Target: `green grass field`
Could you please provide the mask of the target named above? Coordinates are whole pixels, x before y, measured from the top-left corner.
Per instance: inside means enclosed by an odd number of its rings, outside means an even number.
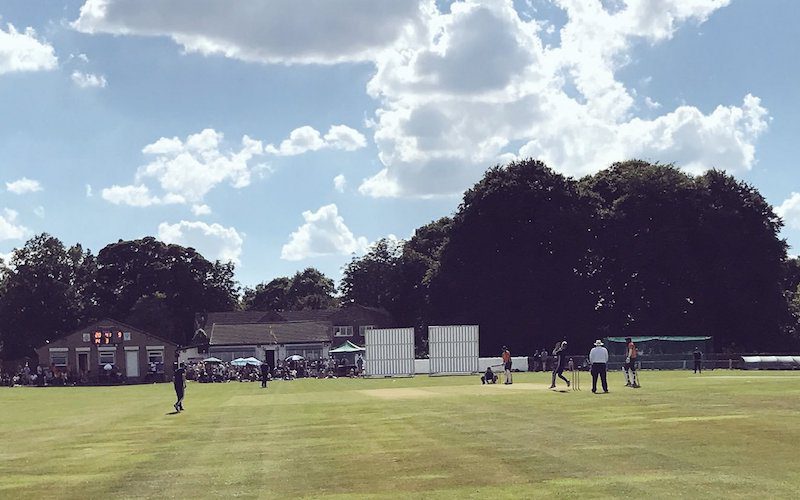
[[[481,386],[477,376],[370,380],[301,380],[273,383],[264,391],[258,383],[188,384],[185,413],[172,414],[173,392],[171,384],[120,387],[0,389],[0,498],[206,498],[210,497],[289,498],[452,498],[633,497],[796,498],[800,480],[796,459],[800,440],[800,373],[714,371],[695,376],[688,372],[643,372],[641,390],[622,388],[622,374],[611,373],[611,394],[591,395],[589,375],[583,374],[582,393],[548,391],[549,378],[543,374],[515,374],[514,386]]]

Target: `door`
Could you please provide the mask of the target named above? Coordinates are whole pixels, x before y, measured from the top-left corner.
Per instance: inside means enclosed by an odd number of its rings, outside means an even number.
[[[269,365],[270,369],[274,369],[275,367],[275,351],[273,350],[266,350],[265,352],[265,356],[267,364]]]
[[[78,369],[80,374],[87,372],[88,368],[88,360],[89,352],[78,352]]]
[[[138,351],[126,351],[126,375],[128,378],[139,377],[139,366]]]

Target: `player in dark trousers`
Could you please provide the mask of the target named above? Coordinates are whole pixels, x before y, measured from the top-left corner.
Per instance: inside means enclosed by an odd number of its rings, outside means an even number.
[[[694,373],[702,373],[702,353],[697,346],[693,351],[694,369]]]
[[[183,411],[182,402],[184,398],[186,385],[186,372],[184,363],[180,363],[179,367],[174,372],[174,379],[173,379],[177,400],[174,406],[176,412]]]
[[[597,393],[597,382],[599,376],[604,393],[608,393],[607,376],[607,365],[609,357],[607,349],[603,346],[603,342],[599,339],[595,341],[594,345],[589,354],[589,361],[591,365],[592,385],[592,393]]]
[[[567,378],[563,376],[563,372],[566,367],[565,353],[566,355],[567,340],[560,341],[562,342],[557,342],[553,351],[552,354],[554,356],[553,361],[554,366],[552,373],[552,380],[550,389],[556,388],[556,378],[557,376],[566,382],[568,388],[570,386],[570,382]]]
[[[263,388],[267,388],[267,383],[269,376],[270,372],[270,368],[266,361],[265,361],[261,364],[260,368],[261,374],[261,383],[262,381],[261,387]]]

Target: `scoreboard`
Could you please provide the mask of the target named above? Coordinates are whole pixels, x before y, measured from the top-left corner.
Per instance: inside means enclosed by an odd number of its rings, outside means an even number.
[[[124,333],[120,330],[98,330],[93,333],[92,341],[96,345],[115,345],[123,343],[124,337]]]

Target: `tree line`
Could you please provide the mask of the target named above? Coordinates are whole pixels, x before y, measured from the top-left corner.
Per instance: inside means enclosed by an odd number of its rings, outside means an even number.
[[[233,264],[207,260],[194,249],[161,242],[152,237],[109,244],[95,255],[78,244],[68,247],[52,235],[39,234],[14,251],[9,262],[0,264],[0,339],[3,359],[14,359],[32,354],[32,349],[101,317],[111,317],[185,345],[193,334],[194,313],[202,311],[322,309],[352,303],[388,309],[398,326],[415,326],[421,351],[425,351],[425,326],[439,324],[478,324],[481,328],[481,354],[491,355],[504,345],[521,354],[566,338],[584,346],[604,336],[647,335],[713,335],[717,351],[788,351],[800,348],[800,262],[786,257],[787,243],[778,236],[783,223],[756,189],[716,169],[694,177],[672,166],[630,160],[578,180],[562,176],[536,160],[524,160],[489,169],[481,180],[466,192],[455,213],[418,228],[408,241],[381,240],[345,265],[340,287],[314,267],[249,288],[236,283]]]
[[[717,351],[789,351],[799,348],[800,266],[797,259],[787,258],[787,243],[778,236],[783,222],[755,188],[717,169],[695,177],[672,166],[636,161],[617,163],[599,173],[576,180],[558,174],[539,161],[527,160],[490,168],[481,181],[466,192],[455,214],[419,228],[408,242],[379,241],[364,257],[354,257],[345,269],[341,287],[342,301],[387,308],[400,323],[416,326],[422,343],[426,324],[479,324],[481,354],[493,354],[504,344],[522,354],[565,337],[587,347],[597,337],[639,335],[710,335]]]

